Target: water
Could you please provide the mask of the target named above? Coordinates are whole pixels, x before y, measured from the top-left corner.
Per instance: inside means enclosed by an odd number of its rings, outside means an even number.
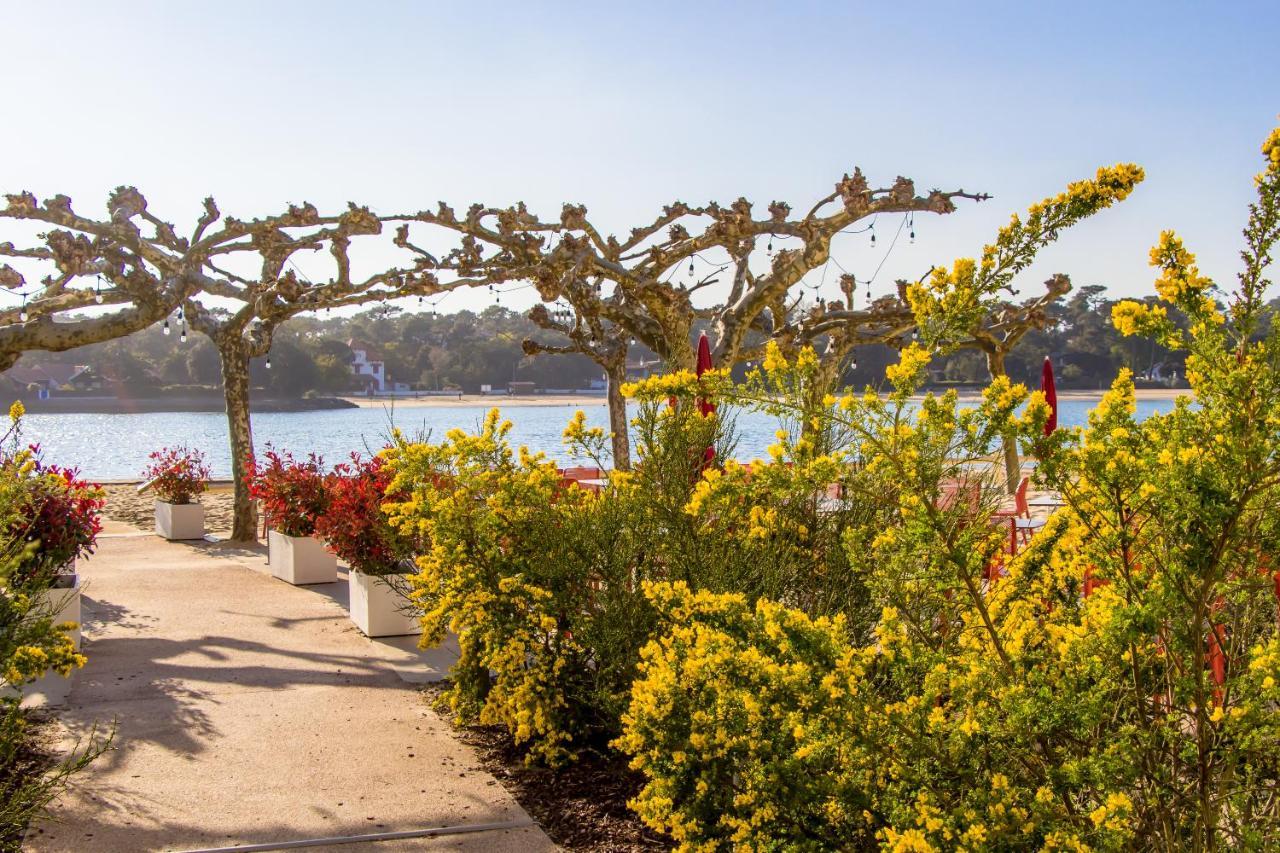
[[[230,455],[223,413],[77,414],[30,414],[24,420],[24,441],[41,443],[46,461],[79,468],[87,477],[99,480],[129,480],[138,478],[151,451],[167,445],[183,444],[204,451],[216,478],[230,477]],[[253,416],[255,443],[260,449],[268,443],[299,455],[317,451],[330,464],[346,459],[353,450],[363,452],[383,446],[391,428],[391,412],[380,407],[307,412],[259,413]],[[569,459],[561,441],[564,426],[577,408],[584,408],[589,425],[607,427],[607,410],[593,400],[580,404],[511,407],[503,412],[513,423],[511,440],[565,461]],[[490,407],[441,407],[396,408],[393,422],[409,435],[428,430],[438,439],[450,428],[476,429]],[[751,412],[737,412],[737,457],[745,460],[763,456],[779,425],[771,417]],[[1097,400],[1070,399],[1059,402],[1059,423],[1065,426],[1082,425]],[[1144,400],[1137,403],[1138,418],[1172,408],[1171,400]]]

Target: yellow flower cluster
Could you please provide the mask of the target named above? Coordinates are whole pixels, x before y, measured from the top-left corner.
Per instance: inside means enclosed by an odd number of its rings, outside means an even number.
[[[1150,265],[1161,270],[1161,274],[1155,283],[1156,292],[1168,302],[1181,305],[1192,303],[1199,304],[1204,293],[1212,287],[1212,281],[1200,274],[1193,254],[1186,250],[1181,239],[1172,231],[1163,231],[1159,243],[1150,251]]]
[[[1123,300],[1113,305],[1111,317],[1114,326],[1123,336],[1131,336],[1141,334],[1150,334],[1157,325],[1167,321],[1167,312],[1163,306],[1151,306],[1131,300]]]
[[[917,342],[909,345],[901,350],[898,363],[886,367],[886,379],[900,392],[910,392],[918,385],[923,370],[932,359],[932,352],[925,346]]]

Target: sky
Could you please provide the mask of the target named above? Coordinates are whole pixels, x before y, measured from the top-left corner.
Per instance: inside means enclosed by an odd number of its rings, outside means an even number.
[[[752,200],[761,216],[774,198],[805,210],[856,165],[879,187],[904,174],[923,192],[934,187],[989,192],[994,198],[944,217],[921,215],[888,253],[898,218],[880,220],[874,248],[862,233],[836,237],[834,262],[887,293],[895,278],[918,278],[933,265],[977,254],[1013,212],[1115,162],[1137,162],[1148,176],[1128,201],[1065,233],[1018,282],[1028,296],[1053,272],[1130,297],[1152,292],[1147,253],[1162,229],[1178,229],[1209,275],[1231,287],[1262,140],[1280,118],[1273,59],[1280,23],[1273,4],[1121,3],[580,3],[80,2],[36,3],[0,0],[0,190],[70,195],[80,211],[100,214],[110,189],[125,183],[143,190],[152,211],[189,233],[205,196],[213,194],[224,213],[250,219],[307,199],[327,211],[355,201],[383,214],[478,202],[504,206],[522,200],[545,218],[556,218],[563,202],[584,203],[600,229],[622,235],[654,218],[665,203]],[[442,300],[439,311],[492,304],[492,294],[471,291]],[[527,307],[535,297],[525,288],[502,299],[506,307]],[[379,264],[389,236],[361,262]],[[304,258],[303,273],[326,274]],[[823,295],[835,296],[833,267]]]

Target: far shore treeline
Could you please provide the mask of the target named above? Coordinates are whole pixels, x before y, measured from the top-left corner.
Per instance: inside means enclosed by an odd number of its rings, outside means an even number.
[[[287,322],[275,335],[268,368],[263,358],[252,364],[252,383],[269,397],[338,396],[364,390],[351,373],[351,339],[371,343],[384,363],[388,379],[423,391],[451,389],[476,394],[484,384],[500,389],[513,381],[528,382],[538,389],[580,389],[601,378],[599,367],[580,355],[525,356],[521,342],[548,338],[526,315],[493,305],[478,313],[467,310],[437,315],[410,304],[407,309],[385,304],[352,316],[299,316]],[[1186,387],[1181,357],[1154,343],[1120,336],[1109,321],[1112,299],[1102,286],[1084,286],[1049,308],[1050,327],[1031,331],[1007,361],[1011,379],[1038,383],[1041,361],[1047,354],[1053,358],[1059,387],[1066,389],[1105,389],[1121,368],[1130,368],[1141,387]],[[8,393],[26,396],[15,378],[34,367],[56,364],[86,365],[91,369],[78,382],[80,395],[144,398],[168,395],[194,399],[220,390],[219,360],[215,349],[203,335],[188,335],[185,342],[156,326],[130,336],[61,353],[31,352],[23,355],[12,375],[0,374]],[[961,350],[934,360],[930,373],[933,384],[987,382],[985,367],[979,352]],[[844,384],[860,387],[881,382],[885,367],[898,359],[893,349],[876,344],[858,349],[855,366],[845,370]],[[629,353],[632,364],[656,362],[655,355],[640,345]]]

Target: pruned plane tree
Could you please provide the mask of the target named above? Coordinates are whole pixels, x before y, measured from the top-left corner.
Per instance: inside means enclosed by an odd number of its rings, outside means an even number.
[[[900,298],[882,299],[858,309],[849,290],[847,296],[798,313],[795,291],[805,275],[829,262],[832,238],[859,222],[884,213],[954,213],[957,199],[985,200],[986,194],[935,190],[919,196],[911,179],[900,177],[887,187],[873,188],[858,169],[797,217],[787,203],[774,201],[760,217],[748,200],[694,206],[678,201],[621,240],[596,228],[583,205],[565,204],[557,219],[540,219],[522,203],[504,209],[475,204],[460,216],[443,202],[435,209],[384,217],[399,224],[396,244],[419,253],[432,269],[448,269],[458,276],[481,284],[533,283],[544,302],[563,302],[572,308],[568,320],[551,311],[534,311],[531,318],[544,328],[561,333],[567,342],[559,349],[531,343],[530,351],[572,351],[594,357],[608,375],[611,419],[617,455],[619,434],[625,436],[625,410],[617,387],[625,373],[625,346],[632,338],[655,352],[672,369],[693,369],[695,361],[694,325],[709,328],[714,364],[725,367],[758,357],[764,341],[772,339],[791,351],[806,344],[821,344],[825,372],[834,383],[854,346],[893,338],[912,328],[911,312]],[[439,258],[417,245],[410,228],[418,223],[458,232],[459,245]],[[723,299],[707,305],[699,293],[723,281]],[[773,239],[786,240],[788,248],[766,252]],[[676,272],[698,271],[688,282]]]
[[[125,336],[161,321],[208,282],[202,268],[207,245],[201,241],[203,223],[191,237],[180,238],[169,225],[150,213],[145,197],[132,187],[120,187],[108,197],[105,218],[96,218],[74,211],[71,198],[60,194],[42,202],[30,191],[7,195],[0,216],[9,231],[0,242],[0,285],[18,299],[0,310],[0,370],[12,366],[23,352],[33,350],[60,351]],[[17,223],[25,221],[49,229],[35,234]]]

